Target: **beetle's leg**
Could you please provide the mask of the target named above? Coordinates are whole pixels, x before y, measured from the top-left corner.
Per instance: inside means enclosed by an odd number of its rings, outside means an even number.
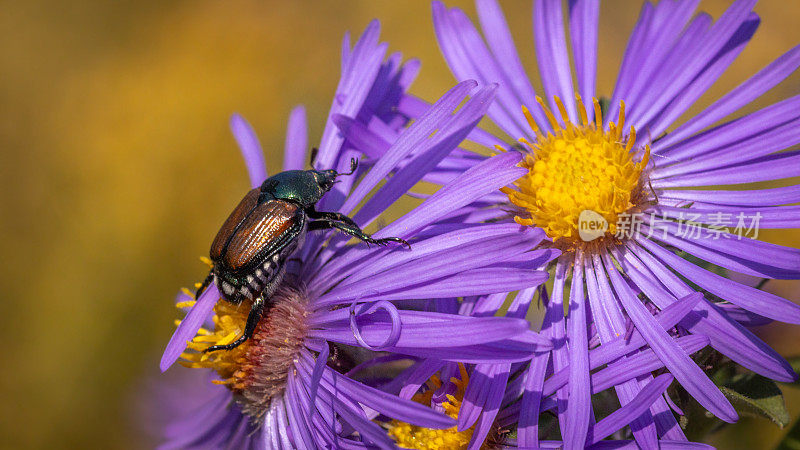
[[[351,165],[350,170],[351,169],[349,173],[338,173],[337,176],[349,176],[353,174],[358,166],[358,164],[359,160],[355,158],[351,158],[350,167]]]
[[[237,347],[246,341],[251,338],[258,323],[261,318],[264,307],[266,302],[262,293],[254,301],[246,322],[245,329],[243,335],[238,338],[233,342],[225,345],[214,345],[204,350],[203,353],[206,353],[219,350],[230,350]]]
[[[385,245],[392,241],[403,245],[410,249],[411,247],[408,242],[398,237],[393,237],[378,239],[373,238],[365,233],[350,218],[340,213],[326,212],[317,212],[321,219],[310,222],[308,227],[308,231],[332,229],[337,229],[368,243],[381,245]]]
[[[352,228],[357,230],[363,234],[359,226],[348,216],[341,213],[335,212],[320,212],[315,210],[313,206],[306,210],[307,215],[312,219],[321,219],[328,220],[334,222],[341,222]]]
[[[199,299],[200,295],[203,293],[213,280],[214,276],[212,271],[210,271],[208,275],[201,284],[200,286],[196,291],[195,296],[195,300]]]
[[[343,214],[334,212],[321,212],[316,210],[314,204],[305,210],[309,218],[314,219],[324,219],[335,220],[349,223],[353,226],[358,227],[358,225],[347,216]]]

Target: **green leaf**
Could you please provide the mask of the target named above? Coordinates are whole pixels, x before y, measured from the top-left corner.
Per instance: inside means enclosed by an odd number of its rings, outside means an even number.
[[[786,408],[782,392],[775,382],[765,377],[753,373],[737,374],[720,389],[726,396],[741,415],[767,418],[777,425],[782,428],[788,425],[791,419]]]

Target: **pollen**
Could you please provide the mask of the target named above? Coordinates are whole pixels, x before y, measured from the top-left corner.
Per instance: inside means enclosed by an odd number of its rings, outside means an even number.
[[[201,328],[181,356],[181,364],[187,367],[213,369],[220,378],[212,382],[227,386],[234,394],[243,411],[254,419],[260,418],[266,411],[273,397],[284,392],[288,375],[304,344],[304,339],[308,332],[305,288],[286,279],[270,299],[271,305],[266,308],[251,338],[234,349],[203,353],[204,350],[214,345],[224,345],[232,342],[243,334],[251,304],[247,302],[237,305],[221,300],[214,306],[213,329]],[[184,306],[191,302],[180,302],[179,307]]]
[[[224,384],[236,387],[237,378],[236,374],[241,366],[246,362],[245,355],[251,344],[250,340],[246,341],[241,345],[229,351],[219,351],[207,353],[201,353],[206,349],[214,345],[224,345],[232,342],[243,333],[248,311],[244,304],[237,306],[224,301],[218,301],[214,308],[215,313],[213,319],[214,328],[210,330],[206,328],[200,328],[193,340],[188,343],[187,350],[182,353],[180,362],[183,366],[193,368],[208,368],[216,371],[221,379],[212,381],[217,384]],[[180,302],[177,307],[194,306],[189,302]]]
[[[520,141],[529,150],[520,165],[529,172],[516,181],[514,188],[502,188],[511,203],[518,207],[515,218],[518,224],[542,228],[558,247],[573,249],[589,244],[580,238],[580,227],[586,211],[591,211],[591,217],[604,219],[607,226],[601,243],[613,238],[620,215],[627,213],[644,201],[645,170],[649,159],[650,149],[646,144],[642,149],[636,147],[636,131],[632,126],[625,136],[625,104],[621,103],[617,121],[609,123],[607,130],[603,128],[603,119],[598,99],[593,99],[595,120],[589,122],[580,96],[576,96],[580,120],[577,124],[571,122],[560,99],[555,97],[562,120],[561,124],[540,98],[536,99],[544,110],[553,131],[543,134],[538,128],[528,109],[523,106],[523,111],[537,139],[532,143],[523,137]]]
[[[472,438],[473,428],[458,432],[457,427],[442,430],[436,429],[430,429],[394,420],[388,424],[388,433],[397,443],[398,447],[425,450],[454,450],[466,448]],[[438,405],[443,410],[442,412],[452,418],[457,419],[469,378],[464,366],[459,363],[460,377],[453,377],[449,380],[455,388],[455,392],[446,396],[447,400]],[[431,405],[433,395],[442,385],[441,379],[434,375],[426,384],[428,389],[424,392],[415,395],[412,400],[425,405]]]

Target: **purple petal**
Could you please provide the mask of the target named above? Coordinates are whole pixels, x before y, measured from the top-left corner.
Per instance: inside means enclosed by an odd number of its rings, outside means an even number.
[[[600,392],[611,387],[663,368],[664,364],[652,349],[646,349],[605,368],[592,375],[592,388],[594,393]],[[674,341],[681,350],[688,354],[692,354],[706,347],[709,343],[708,337],[701,335],[691,335],[677,338]]]
[[[663,450],[712,450],[715,448],[706,444],[682,441],[670,440],[663,439],[659,441],[659,448]],[[604,440],[585,448],[595,450],[608,450],[631,449],[637,449],[638,447],[634,441],[612,440]],[[563,444],[561,441],[542,441],[542,448],[551,448],[555,449],[562,448]]]
[[[351,145],[357,150],[363,153],[372,159],[378,159],[387,152],[391,144],[378,135],[366,125],[354,119],[338,114],[332,117],[333,121]]]
[[[273,400],[274,404],[273,409],[275,411],[276,421],[277,435],[280,440],[280,445],[275,447],[279,449],[287,449],[293,448],[288,434],[289,426],[285,408],[283,398],[278,398]]]
[[[635,326],[672,374],[678,379],[681,384],[702,406],[721,419],[728,422],[734,422],[739,418],[734,409],[725,397],[689,356],[678,347],[666,331],[660,327],[647,309],[633,293],[621,277],[618,271],[610,260],[606,256],[605,261],[606,271],[609,275],[619,299]]]
[[[543,237],[543,232],[529,232],[530,228],[523,228],[515,224],[483,224],[478,226],[469,226],[459,225],[450,231],[438,231],[433,237],[414,242],[411,250],[403,249],[385,250],[379,255],[369,249],[352,248],[346,255],[332,261],[321,270],[310,284],[311,289],[317,291],[327,291],[332,281],[345,279],[354,281],[371,277],[377,274],[414,260],[421,260],[437,254],[443,251],[472,243],[503,236],[514,239],[518,233],[528,234],[532,247]]]
[[[542,390],[545,374],[549,360],[549,353],[536,354],[526,373],[524,389],[519,416],[518,433],[519,444],[524,447],[538,447],[539,442],[538,429],[540,402],[542,395]]]
[[[282,444],[280,440],[281,436],[281,431],[278,427],[276,414],[274,408],[266,412],[263,425],[254,435],[256,443],[256,448],[265,450],[282,449]],[[236,447],[240,448],[244,447],[242,443],[237,443]],[[285,430],[282,434],[286,434]]]
[[[583,285],[583,266],[577,262],[573,269],[571,290],[569,300],[569,309],[567,322],[569,341],[569,355],[570,367],[568,407],[566,413],[566,420],[565,449],[582,448],[586,442],[591,413],[591,385],[589,372],[588,344],[585,300]]]
[[[725,303],[718,303],[716,306],[732,319],[747,327],[752,327],[768,325],[773,322],[773,320],[751,312],[743,308],[733,304]]]
[[[663,60],[683,31],[697,6],[698,0],[679,2],[660,2],[655,6],[648,2],[643,5],[639,18],[629,39],[608,111],[604,119],[606,124],[618,115],[621,100],[627,100],[629,108],[635,108],[637,104],[649,100],[641,97],[641,92],[651,80],[658,69],[663,66]],[[699,15],[688,28],[697,27],[704,28],[711,19],[706,15]]]
[[[383,293],[398,290],[408,286],[421,286],[426,282],[458,274],[464,271],[481,268],[495,262],[502,262],[507,258],[526,251],[532,247],[523,237],[523,233],[518,233],[516,238],[502,237],[474,242],[441,251],[422,259],[416,258],[382,273],[380,277],[374,277],[351,281],[347,280],[323,295],[317,300],[321,304],[326,304],[330,298],[340,302],[344,299],[353,299],[370,292]]]
[[[693,333],[703,334],[710,338],[713,347],[739,364],[755,372],[776,380],[792,381],[797,377],[787,362],[776,352],[757,337],[707,302],[703,301],[696,306],[697,313],[691,313],[681,322],[681,326]],[[624,254],[624,259],[617,255],[617,259],[621,261],[626,273],[659,308],[666,308],[675,298],[656,283],[661,282],[675,295],[682,296],[695,292],[677,276],[652,255],[643,249],[631,246]],[[637,259],[633,254],[642,260]]]
[[[660,135],[708,90],[728,68],[746,46],[758,27],[760,20],[756,14],[752,13],[748,21],[744,22],[718,54],[712,58],[705,68],[661,111],[646,118],[649,124],[647,127],[653,135]]]
[[[638,20],[628,40],[617,79],[609,105],[609,109],[603,122],[608,123],[610,117],[616,117],[619,112],[619,104],[621,99],[632,98],[627,94],[640,79],[649,75],[649,71],[656,67],[642,64],[642,58],[653,55],[654,51],[667,49],[665,45],[647,45],[648,31],[653,28],[652,23],[657,9],[650,2],[644,2]],[[647,48],[647,53],[641,50]],[[660,33],[656,36],[665,36]]]
[[[326,366],[329,355],[329,347],[326,341],[324,342],[321,351],[317,357],[311,377],[309,388],[309,395],[311,405],[315,402],[320,380],[322,376],[323,370]]]
[[[330,119],[334,114],[340,114],[351,117],[355,117],[368,94],[377,75],[386,52],[386,44],[378,45],[378,38],[380,31],[380,22],[374,19],[365,30],[347,57],[344,57],[346,50],[343,50],[343,62],[342,75],[333,100],[324,132],[320,142],[319,150],[315,167],[325,169],[333,167],[341,145],[343,138],[338,132],[335,125]]]
[[[437,372],[441,368],[444,363],[442,361],[426,359],[414,366],[405,383],[399,393],[399,397],[405,399],[411,399],[413,395],[417,393],[421,386]]]
[[[490,267],[486,268],[467,270],[457,274],[418,285],[411,285],[392,292],[381,292],[369,295],[370,300],[403,300],[417,298],[450,298],[454,295],[461,296],[473,296],[484,295],[501,292],[510,292],[537,286],[546,281],[549,276],[544,272],[533,272],[528,268],[502,268]],[[339,303],[343,301],[349,303],[353,298],[345,299],[330,299],[331,304]]]
[[[702,45],[707,39],[707,33],[713,19],[707,14],[700,13],[681,31],[679,36],[673,38],[662,48],[652,47],[647,50],[659,56],[656,61],[653,56],[649,56],[652,62],[661,66],[662,70],[651,71],[647,76],[638,80],[634,90],[626,97],[632,100],[626,115],[626,119],[629,124],[641,129],[645,127],[647,123],[639,118],[647,111],[648,106],[660,96],[661,92],[652,88],[652,83],[659,82],[665,87],[669,81],[664,81],[663,72],[673,72],[675,66],[687,65],[689,57],[697,53]],[[662,3],[657,6],[657,13],[667,14],[667,17],[660,17],[667,22],[660,28],[675,25],[677,19],[683,23],[688,17],[674,13],[670,14],[676,18],[669,18],[670,10],[683,3],[668,2],[667,4]],[[655,33],[651,31],[651,35],[661,34],[660,29]],[[689,4],[692,10],[697,5]],[[689,9],[684,9],[683,14],[687,13]]]
[[[711,204],[718,204],[748,206],[759,206],[776,205],[800,202],[800,185],[795,185],[776,188],[752,190],[666,190],[659,193],[659,199],[672,199],[691,202],[708,202]]]
[[[653,226],[652,237],[714,264],[741,273],[758,277],[762,277],[782,279],[795,279],[800,278],[800,250],[743,237],[724,239],[715,239],[705,236],[694,238],[690,235],[684,237],[677,223],[658,220]],[[642,233],[650,234],[651,227],[643,226]],[[642,241],[649,240],[643,235],[636,239]]]
[[[507,23],[498,3],[496,0],[476,0],[476,8],[483,33],[500,68],[505,72],[509,88],[512,88],[523,105],[536,105],[536,94],[524,69],[521,62]],[[546,130],[549,126],[546,118],[540,108],[534,108],[531,112],[539,126]]]
[[[523,158],[519,152],[508,152],[490,158],[469,169],[456,179],[443,187],[419,206],[391,224],[377,232],[374,236],[379,237],[398,236],[409,237],[419,230],[443,216],[462,207],[483,196],[510,184],[526,173],[526,169],[515,166]]]
[[[504,303],[508,295],[508,292],[500,292],[495,294],[479,297],[475,302],[472,310],[469,315],[476,317],[488,317],[495,316]]]
[[[476,79],[482,84],[499,83],[506,84],[496,70],[493,71],[481,66],[488,65],[496,66],[492,58],[486,56],[487,51],[482,41],[478,40],[478,49],[484,57],[484,61],[477,65],[471,55],[472,48],[467,48],[459,35],[461,31],[455,22],[455,16],[460,11],[454,8],[449,11],[440,1],[433,1],[432,6],[433,23],[440,49],[452,72],[458,80]],[[489,106],[489,116],[510,136],[523,136],[524,129],[513,116],[509,116],[509,111],[499,102]],[[509,95],[508,90],[504,90],[503,95]],[[469,25],[462,22],[461,25]]]
[[[332,390],[328,380],[325,376],[328,369],[324,370],[320,383],[320,388],[316,401],[311,403],[309,394],[306,389],[313,369],[313,357],[306,352],[301,352],[302,358],[296,366],[297,380],[295,384],[295,394],[293,402],[298,403],[297,410],[307,412],[300,415],[300,419],[312,434],[315,442],[310,448],[326,447],[337,441],[340,431],[335,429],[334,420],[335,414],[361,434],[367,442],[384,442],[388,440],[368,418],[361,406],[348,396],[337,392],[335,386]],[[344,444],[348,441],[343,441],[336,444]]]
[[[525,319],[536,291],[535,287],[519,291],[514,297],[511,304],[508,308],[506,315],[506,317]]]
[[[332,387],[332,394],[324,393],[324,397],[333,404],[341,418],[356,430],[362,437],[366,443],[378,448],[392,448],[394,441],[388,436],[384,430],[375,423],[367,419],[343,402],[338,394],[336,387]],[[318,444],[308,448],[319,448]]]
[[[595,97],[595,83],[597,67],[599,4],[599,0],[569,0],[569,27],[579,91],[584,102],[588,102]],[[593,108],[587,108],[588,119],[592,121],[594,112]]]
[[[457,424],[457,430],[463,431],[471,427],[476,422],[482,411],[483,406],[486,402],[488,394],[492,390],[495,383],[500,379],[496,377],[500,369],[500,365],[488,364],[477,364],[470,377],[458,415]]]
[[[537,63],[546,94],[552,111],[557,111],[557,106],[554,100],[555,95],[560,97],[572,123],[577,123],[577,112],[575,104],[574,92],[563,22],[562,6],[560,0],[541,0],[534,3],[533,21]]]
[[[588,297],[593,320],[599,334],[601,343],[607,343],[625,334],[626,329],[625,318],[622,313],[621,307],[608,286],[603,267],[598,255],[587,256],[585,264],[586,270],[586,280]],[[602,284],[602,290],[598,283]]]
[[[382,124],[387,130],[392,129],[398,130],[406,125],[408,118],[394,109],[394,107],[417,76],[421,63],[417,60],[411,60],[401,66],[402,56],[401,52],[395,52],[388,57],[386,61],[382,64],[371,89],[357,117],[360,122],[367,123]]]
[[[637,350],[646,344],[640,333],[636,332],[628,339],[623,335],[610,342],[601,345],[589,351],[590,370],[596,369]],[[670,305],[661,312],[656,318],[660,326],[666,330],[671,329],[688,314],[702,297],[700,293],[694,293]],[[568,383],[569,371],[566,367],[557,371],[547,379],[544,385],[544,391],[548,396]]]
[[[413,144],[418,147],[415,151],[414,158],[406,165],[392,176],[359,210],[353,218],[355,222],[362,226],[370,224],[393,203],[421,180],[423,176],[435,168],[437,164],[463,141],[471,130],[478,124],[491,102],[497,86],[489,86],[480,90],[451,117],[441,123],[439,131],[433,137]],[[349,198],[346,206],[350,204]]]
[[[408,128],[384,155],[377,161],[373,167],[364,177],[350,195],[342,207],[341,212],[347,214],[353,210],[379,182],[385,178],[397,165],[402,160],[414,151],[418,145],[451,116],[452,111],[462,102],[465,97],[477,84],[471,80],[460,83],[451,89],[430,108],[427,112]]]
[[[502,66],[489,51],[480,35],[466,14],[458,8],[452,8],[449,12],[449,21],[450,31],[457,40],[457,44],[461,46],[460,51],[469,61],[483,83],[494,82],[506,87],[498,90],[498,96],[497,105],[502,107],[507,116],[514,121],[516,126],[512,128],[521,132],[530,128],[519,106],[525,101],[518,97],[511,88],[511,82]],[[517,134],[517,136],[531,135],[529,131],[525,134]]]
[[[306,159],[306,154],[308,145],[306,112],[304,106],[300,105],[292,110],[289,117],[286,134],[284,158],[283,170],[300,170],[305,167]]]
[[[558,260],[555,274],[553,291],[547,309],[546,318],[550,319],[543,323],[550,325],[548,335],[552,339],[554,348],[552,352],[553,362],[553,369],[557,371],[570,366],[570,355],[567,343],[566,324],[563,303],[565,283],[569,266],[569,259]],[[558,422],[562,435],[566,435],[566,427],[567,421],[566,417],[569,393],[566,388],[561,388],[556,394],[558,405]],[[570,370],[567,377],[572,376]]]
[[[479,450],[484,443],[495,422],[495,418],[499,410],[508,379],[511,364],[504,364],[496,368],[493,379],[488,387],[489,391],[486,397],[479,420],[475,426],[472,437],[468,445],[468,450]]]
[[[430,106],[429,103],[413,95],[406,93],[400,100],[397,106],[397,111],[405,116],[413,118],[418,118],[428,110]],[[494,148],[495,144],[503,147],[507,147],[507,142],[488,132],[480,128],[474,128],[469,136],[469,139],[487,148]]]
[[[199,434],[198,425],[213,426],[224,420],[229,413],[228,405],[229,405],[231,398],[230,392],[223,388],[217,386],[213,386],[202,391],[205,395],[206,391],[211,395],[201,403],[193,405],[196,408],[189,414],[184,414],[175,420],[168,423],[164,428],[164,437],[166,437],[171,447],[179,446],[181,442],[185,443],[187,439],[194,438]],[[170,398],[169,404],[176,404],[182,400],[181,398]],[[207,378],[201,381],[207,383]],[[168,390],[168,394],[175,394]],[[177,438],[177,443],[172,440]],[[197,400],[195,397],[191,400]],[[181,397],[186,393],[182,393]]]
[[[800,323],[800,306],[788,300],[765,291],[741,284],[697,266],[667,250],[663,250],[653,243],[643,240],[638,243],[652,252],[669,266],[680,273],[703,289],[709,292],[755,313],[780,321],[790,323]]]
[[[612,291],[604,274],[604,269],[599,255],[594,255],[585,262],[587,291],[594,323],[597,328],[601,343],[610,342],[626,334],[626,323],[619,304]],[[638,444],[644,448],[650,448],[656,445],[657,437],[657,431],[652,416],[649,411],[631,423],[631,429]],[[629,380],[615,387],[620,403],[624,407],[638,395],[641,389],[639,380]]]
[[[200,296],[194,306],[181,322],[172,336],[165,349],[160,362],[160,368],[162,372],[166,371],[179,357],[186,347],[188,341],[192,340],[199,329],[211,313],[213,308],[220,296],[215,284],[212,283]]]
[[[593,427],[592,432],[591,442],[596,443],[623,427],[648,410],[649,406],[664,392],[671,383],[674,378],[668,374],[662,374],[646,385],[633,400],[626,405],[616,410],[600,421]]]
[[[671,164],[675,162],[707,154],[717,150],[726,148],[748,138],[760,135],[779,125],[796,120],[800,117],[798,110],[800,106],[800,96],[794,96],[736,119],[714,127],[693,136],[670,146],[662,146],[658,140],[653,147],[653,151],[662,157],[665,164]],[[662,165],[660,161],[656,161],[657,165]]]
[[[385,301],[379,301],[364,305],[369,307],[358,314],[355,313],[356,302],[354,302],[350,309],[350,329],[359,345],[364,348],[374,351],[379,351],[396,345],[399,339],[402,327],[400,314],[396,307],[389,302]],[[370,315],[380,309],[387,312],[390,318],[391,327],[389,335],[379,344],[368,344],[362,335],[361,330],[357,322],[357,317]]]
[[[781,179],[791,177],[800,176],[800,151],[786,151],[753,160],[712,170],[676,176],[664,179],[652,180],[651,185],[655,188],[688,187],[695,186],[726,185],[740,184]]]
[[[768,128],[763,128],[760,132],[741,139],[736,142],[684,161],[680,161],[670,166],[656,169],[651,174],[651,180],[677,177],[689,174],[696,174],[702,177],[702,172],[717,169],[736,164],[744,164],[778,151],[791,147],[800,141],[800,132],[796,131],[800,124],[800,120],[793,120],[785,122],[774,123]]]
[[[465,317],[435,313],[426,313],[410,314],[412,311],[399,311],[402,327],[396,342],[392,347],[452,347],[469,345],[479,343],[483,344],[518,336],[528,331],[528,324],[525,320],[500,317],[475,318]],[[363,318],[359,328],[365,340],[372,342],[384,342],[394,329],[392,323],[384,318],[384,314],[377,313]],[[308,336],[331,340],[351,345],[358,345],[349,326],[342,326],[330,322],[325,330],[311,330]],[[365,310],[368,305],[361,305],[358,309]]]
[[[715,102],[691,120],[676,129],[659,141],[658,146],[667,147],[707,127],[740,109],[771,89],[795,71],[800,65],[800,46],[796,46],[743,83]]]
[[[509,134],[513,136],[531,136],[530,127],[520,107],[526,101],[516,95],[511,87],[512,83],[502,65],[489,51],[480,35],[466,14],[458,8],[452,8],[449,12],[449,20],[450,32],[457,40],[457,45],[461,46],[460,52],[469,61],[482,83],[486,84],[492,82],[500,84],[503,88],[498,89],[496,106],[500,106],[508,119],[497,122],[506,126],[506,120],[514,120],[514,127],[504,127],[505,131],[509,133],[513,132],[525,134]],[[490,118],[494,116],[498,109],[493,109]]]
[[[230,127],[235,139],[237,142],[245,162],[251,185],[253,188],[259,186],[267,177],[267,172],[263,152],[257,137],[254,131],[250,125],[243,117],[238,114],[233,114],[230,120]]]
[[[738,206],[709,205],[694,203],[691,208],[664,206],[660,205],[650,210],[665,218],[673,219],[679,221],[687,219],[687,213],[691,214],[691,221],[720,227],[720,213],[726,213],[731,218],[736,218],[740,212],[747,215],[742,217],[752,218],[759,217],[758,222],[759,229],[794,228],[800,227],[800,206],[784,206],[747,208],[746,210]],[[718,233],[711,237],[730,239],[739,236],[734,233],[723,232]]]
[[[322,383],[326,384],[331,393],[337,394],[342,393],[379,412],[395,419],[412,424],[435,429],[444,429],[456,425],[454,420],[419,403],[401,399],[393,395],[365,385],[340,374],[327,367],[323,374]]]
[[[298,448],[313,448],[315,444],[314,440],[311,436],[309,428],[304,418],[297,392],[297,379],[293,376],[287,377],[286,394],[286,400],[285,404],[288,412],[288,420],[291,430],[294,443]]]
[[[649,88],[656,95],[647,95],[648,102],[638,104],[646,109],[632,108],[630,121],[631,125],[648,122],[651,117],[663,108],[697,76],[708,63],[724,46],[745,21],[750,19],[750,13],[756,0],[739,0],[726,10],[708,31],[703,39],[697,40],[692,44],[690,49],[675,53],[676,57],[672,61],[668,58],[663,65],[669,69],[661,71],[650,81]]]

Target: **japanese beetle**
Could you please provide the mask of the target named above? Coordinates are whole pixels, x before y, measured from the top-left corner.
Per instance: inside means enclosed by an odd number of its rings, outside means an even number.
[[[316,211],[315,206],[322,196],[332,188],[339,175],[353,175],[358,161],[352,158],[350,173],[341,174],[334,170],[294,170],[282,172],[266,179],[260,187],[250,190],[220,228],[211,246],[210,257],[213,264],[212,269],[197,291],[196,298],[214,281],[223,299],[235,305],[241,304],[246,298],[253,301],[246,323],[243,335],[230,344],[210,346],[205,352],[234,349],[251,337],[269,299],[283,279],[285,272],[285,262],[297,248],[301,247],[307,232],[316,230],[337,229],[369,243],[384,245],[395,242],[409,246],[408,242],[396,237],[375,239],[364,233],[352,219],[340,213]]]

